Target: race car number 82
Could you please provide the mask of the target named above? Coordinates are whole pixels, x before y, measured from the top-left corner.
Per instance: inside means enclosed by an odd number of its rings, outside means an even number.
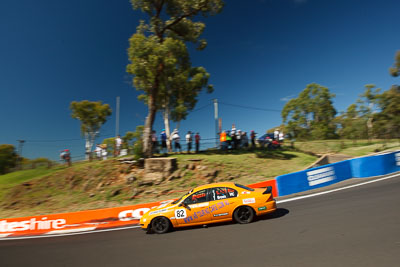
[[[175,210],[175,215],[176,219],[181,219],[186,218],[186,210],[184,209],[179,209]]]

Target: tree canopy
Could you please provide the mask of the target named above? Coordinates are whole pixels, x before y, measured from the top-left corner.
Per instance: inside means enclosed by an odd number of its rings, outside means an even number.
[[[79,102],[74,101],[70,103],[70,108],[72,112],[70,117],[77,119],[81,121],[81,133],[85,136],[86,142],[85,147],[87,155],[91,152],[95,139],[99,133],[101,127],[106,121],[108,116],[112,115],[112,110],[108,104],[104,104],[100,101],[96,102],[92,102],[87,100],[84,100]]]
[[[306,88],[300,93],[298,97],[289,101],[284,107],[281,114],[284,122],[288,124],[286,128],[293,137],[303,139],[327,139],[334,138],[336,134],[335,133],[336,127],[333,122],[336,112],[331,100],[335,95],[330,93],[328,88],[315,83],[313,83],[306,86]]]
[[[379,107],[380,111],[374,114],[373,113],[374,129],[376,136],[388,138],[400,138],[400,87],[395,85],[388,90],[376,96],[376,102]]]
[[[10,171],[10,169],[15,167],[17,163],[18,157],[17,153],[15,152],[15,148],[13,145],[7,144],[1,144],[0,147],[0,174],[4,174]]]
[[[392,76],[396,77],[400,76],[400,49],[398,52],[397,50],[395,57],[395,61],[392,67],[389,68],[389,71]]]
[[[138,97],[148,105],[148,115],[144,126],[143,147],[146,156],[150,158],[152,151],[151,133],[156,113],[159,109],[167,109],[171,111],[175,119],[181,119],[186,117],[187,111],[193,108],[196,101],[196,97],[200,89],[208,86],[209,75],[203,67],[192,68],[190,58],[186,43],[190,42],[195,44],[200,51],[206,47],[206,41],[200,37],[205,27],[204,23],[193,20],[201,16],[215,15],[220,12],[223,6],[223,0],[131,0],[133,8],[140,10],[148,15],[148,21],[141,21],[136,32],[129,40],[130,44],[128,51],[128,56],[131,63],[127,65],[127,72],[133,75],[133,83],[137,90],[144,92]]]

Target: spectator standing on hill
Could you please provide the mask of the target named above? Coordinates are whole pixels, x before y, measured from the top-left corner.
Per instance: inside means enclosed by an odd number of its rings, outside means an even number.
[[[248,137],[246,132],[243,132],[242,135],[241,140],[241,144],[242,148],[246,148],[247,150],[248,146]]]
[[[232,124],[232,128],[230,134],[232,144],[232,148],[235,149],[237,148],[236,130],[235,124]]]
[[[224,132],[226,131],[222,131],[220,134],[220,140],[221,146],[221,150],[224,150],[222,151],[226,150],[228,145],[227,140],[228,131]]]
[[[108,156],[107,148],[107,144],[103,144],[99,147],[101,147],[101,154],[103,158],[103,160],[107,160],[107,154]]]
[[[199,153],[200,141],[201,137],[200,139],[200,136],[198,131],[195,136],[195,145],[196,153]]]
[[[280,132],[279,135],[279,142],[281,142],[281,144],[284,140],[284,136],[283,132]]]
[[[186,135],[187,151],[187,153],[190,153],[192,146],[192,135],[191,131],[188,131],[188,133]]]
[[[115,140],[115,156],[119,156],[120,154],[121,149],[123,141],[122,140],[120,136],[119,134]]]
[[[226,136],[226,147],[227,149],[232,148],[232,136],[231,138],[230,134],[228,130],[225,132]]]
[[[66,164],[66,165],[70,167],[71,165],[71,155],[69,150],[67,149],[65,149],[65,150],[61,152],[60,156],[61,160],[63,160]]]
[[[161,145],[161,152],[165,154],[167,151],[167,144],[166,139],[167,141],[167,136],[165,130],[166,129],[162,129],[162,132],[160,133]]]
[[[278,140],[279,136],[279,129],[276,129],[274,132],[274,140]]]
[[[256,145],[255,144],[256,134],[254,130],[251,130],[250,139],[251,137],[251,145],[253,149],[254,149]]]
[[[100,144],[97,144],[95,150],[96,158],[99,160],[101,160],[102,151],[102,147],[101,149]]]
[[[158,144],[156,132],[154,129],[152,132],[151,138],[152,140],[152,145],[153,153],[159,153],[158,148]]]
[[[241,130],[238,130],[236,134],[236,148],[239,149],[241,148],[241,142],[242,134]]]
[[[178,152],[178,149],[180,153],[181,151],[180,138],[179,133],[177,129],[175,129],[174,132],[173,132],[171,137],[174,144],[175,152]]]

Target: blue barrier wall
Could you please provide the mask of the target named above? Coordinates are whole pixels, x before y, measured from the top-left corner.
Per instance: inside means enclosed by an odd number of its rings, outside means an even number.
[[[340,162],[326,165],[302,171],[284,175],[279,176],[276,178],[279,196],[283,196],[317,188],[323,187],[329,185],[348,179],[352,177],[352,173],[349,159],[348,160]]]
[[[353,159],[351,161],[352,174],[354,178],[361,178],[382,175],[398,171],[400,171],[400,152],[394,152],[392,153],[372,156]]]
[[[400,151],[380,155],[371,156],[353,159],[326,165],[298,172],[279,176],[276,179],[278,191],[278,196],[283,196],[322,187],[329,185],[351,178],[361,178],[382,175],[394,172],[400,171]]]

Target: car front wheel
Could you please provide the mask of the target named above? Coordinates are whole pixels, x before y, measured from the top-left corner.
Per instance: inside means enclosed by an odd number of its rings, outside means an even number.
[[[244,224],[252,222],[254,218],[254,212],[252,208],[247,206],[242,206],[237,209],[236,209],[234,213],[234,220],[241,224]]]
[[[155,233],[160,234],[167,233],[170,228],[170,221],[165,217],[158,217],[154,219],[153,220],[151,224],[151,228]]]

